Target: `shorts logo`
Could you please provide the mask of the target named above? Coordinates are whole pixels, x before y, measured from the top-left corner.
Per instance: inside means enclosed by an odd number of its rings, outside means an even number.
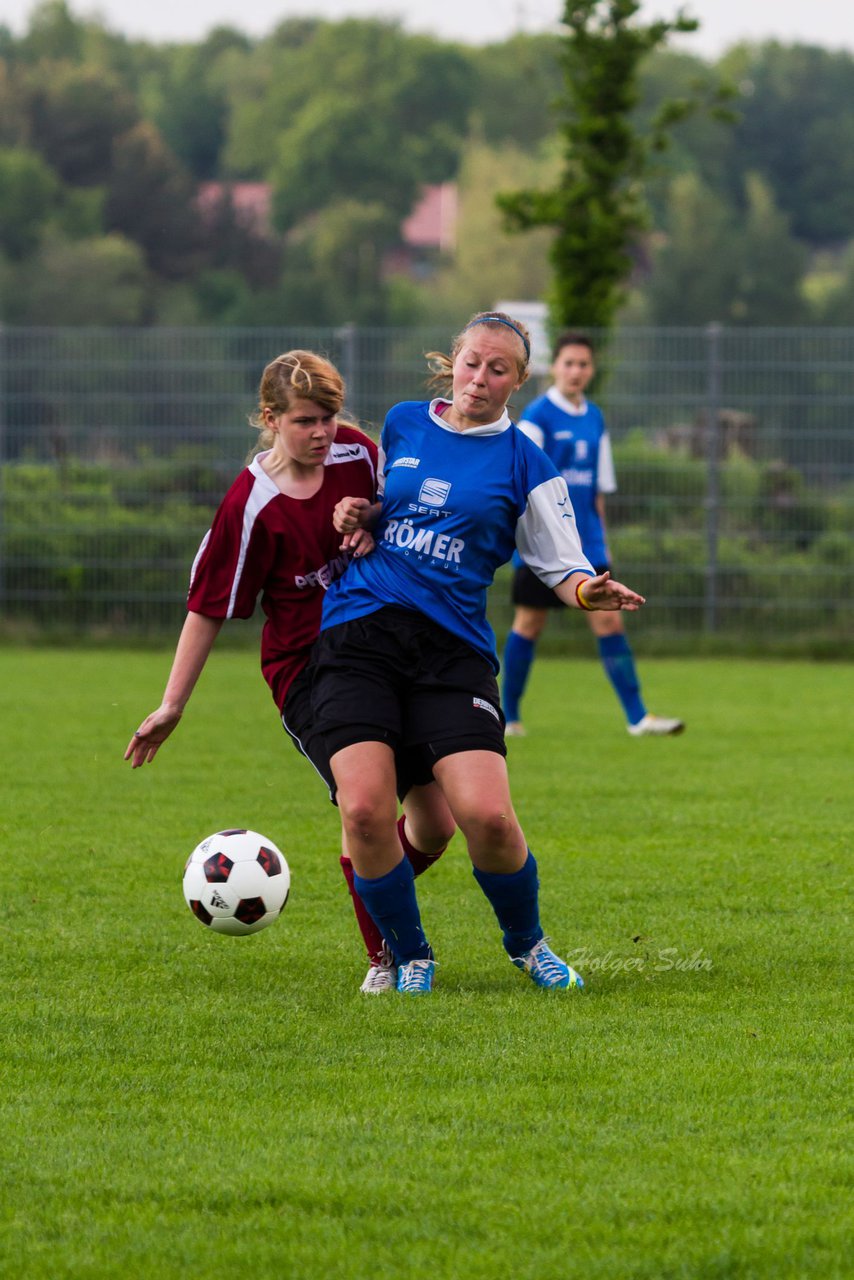
[[[497,720],[499,720],[499,714],[495,707],[487,701],[478,697],[473,697],[473,707],[477,709],[481,709],[488,712]]]
[[[417,468],[420,463],[420,459],[411,457],[403,457],[398,459],[397,459],[391,464],[391,468],[400,467]]]
[[[440,507],[445,504],[451,489],[451,483],[435,478],[428,478],[422,483],[418,501],[432,507]]]

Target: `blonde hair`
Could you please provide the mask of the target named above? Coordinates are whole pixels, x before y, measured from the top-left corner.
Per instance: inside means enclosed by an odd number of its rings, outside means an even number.
[[[504,313],[497,311],[484,311],[475,314],[453,339],[449,353],[427,352],[426,357],[431,374],[427,385],[443,392],[448,392],[452,384],[454,362],[465,341],[465,335],[471,328],[482,325],[495,329],[501,328],[513,330],[519,338],[520,353],[516,357],[518,380],[520,387],[530,376],[530,358],[531,336],[526,324]]]
[[[250,419],[250,423],[259,431],[259,440],[250,453],[250,458],[273,444],[273,434],[267,425],[265,413],[268,408],[276,417],[289,411],[297,399],[311,400],[330,413],[339,415],[343,406],[345,394],[345,383],[337,368],[326,358],[310,351],[295,349],[278,356],[265,367],[260,381],[257,410]]]

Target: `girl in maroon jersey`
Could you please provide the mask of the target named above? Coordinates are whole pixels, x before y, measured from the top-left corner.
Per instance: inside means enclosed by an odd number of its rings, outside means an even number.
[[[307,351],[293,350],[268,364],[261,379],[258,411],[253,421],[261,433],[257,451],[226,493],[192,566],[187,614],[160,706],[145,718],[129,742],[124,756],[136,768],[151,760],[178,723],[226,618],[250,618],[259,597],[266,617],[261,640],[261,664],[287,733],[327,783],[332,800],[336,790],[322,736],[314,731],[306,665],[319,629],[325,587],[343,572],[350,558],[361,556],[374,546],[368,533],[343,551],[331,517],[336,505],[344,496],[376,497],[377,446],[362,431],[338,421],[346,390],[340,373],[327,359]],[[402,846],[417,875],[441,855],[454,830],[453,819],[427,765],[413,755],[398,758],[398,790],[405,803],[398,827]],[[394,989],[397,977],[391,955],[354,889],[352,867],[345,848],[341,862],[371,962],[362,990],[372,994]]]

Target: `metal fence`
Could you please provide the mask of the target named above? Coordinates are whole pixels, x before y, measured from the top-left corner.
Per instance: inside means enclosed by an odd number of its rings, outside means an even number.
[[[292,346],[323,350],[339,365],[348,382],[348,409],[369,429],[378,430],[387,407],[398,399],[425,398],[425,351],[447,348],[447,330],[345,328],[333,329],[0,329],[0,602],[6,635],[175,632],[182,615],[189,565],[214,509],[255,439],[249,424],[261,371],[269,359]],[[597,394],[611,427],[620,489],[608,502],[611,550],[619,577],[647,595],[650,604],[631,626],[661,644],[665,637],[765,649],[806,648],[813,652],[844,653],[854,633],[854,329],[733,329],[620,330],[603,354],[606,375]],[[493,589],[490,608],[497,631],[509,617],[505,573]],[[546,384],[541,375],[518,396],[518,408]]]

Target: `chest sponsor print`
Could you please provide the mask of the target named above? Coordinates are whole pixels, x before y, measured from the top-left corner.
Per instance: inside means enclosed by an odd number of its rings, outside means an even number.
[[[423,482],[419,495],[419,502],[432,507],[440,507],[445,505],[451,489],[451,483],[435,478],[428,478]]]

